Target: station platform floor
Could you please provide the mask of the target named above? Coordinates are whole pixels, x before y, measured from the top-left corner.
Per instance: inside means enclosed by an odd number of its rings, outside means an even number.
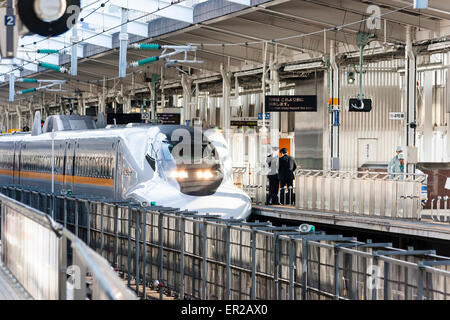
[[[450,240],[450,225],[448,222],[444,223],[435,222],[430,219],[423,219],[420,221],[415,220],[399,219],[382,218],[375,216],[366,216],[340,213],[312,211],[303,210],[288,206],[277,206],[255,205],[252,206],[252,214],[254,218],[264,222],[264,218],[274,218],[283,220],[301,222],[313,224],[321,224],[361,229],[419,237],[442,240]]]
[[[0,300],[31,300],[30,296],[26,292],[23,288],[17,281],[9,272],[0,260]],[[1,255],[1,241],[0,243],[0,257]]]

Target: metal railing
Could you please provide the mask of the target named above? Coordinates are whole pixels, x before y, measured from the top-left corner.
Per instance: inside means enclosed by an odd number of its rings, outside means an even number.
[[[135,295],[124,284],[115,273],[106,260],[100,256],[69,231],[53,221],[48,215],[8,197],[0,193],[1,219],[2,261],[24,288],[36,300],[95,299],[136,299]]]
[[[430,216],[433,221],[440,222],[446,222],[450,223],[450,208],[448,205],[449,196],[439,196],[436,198],[431,199]]]
[[[213,216],[200,215],[171,208],[153,207],[144,208],[134,203],[108,203],[92,199],[80,199],[64,197],[55,197],[55,219],[64,224],[119,270],[128,280],[129,285],[136,283],[136,294],[148,299],[146,288],[150,287],[159,290],[159,298],[168,295],[183,299],[304,299],[450,299],[450,258],[435,255],[433,250],[396,249],[389,243],[362,243],[353,238],[318,233],[304,234],[294,227],[276,227],[266,223],[219,219]],[[50,214],[51,195],[12,188],[2,188],[1,191]]]
[[[421,220],[422,199],[421,186],[426,184],[426,175],[414,174],[393,174],[373,172],[354,172],[332,171],[298,170],[296,174],[295,202],[296,208],[308,210],[317,210],[359,215]]]

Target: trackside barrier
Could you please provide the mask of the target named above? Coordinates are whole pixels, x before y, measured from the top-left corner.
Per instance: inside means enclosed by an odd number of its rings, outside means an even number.
[[[106,260],[99,255],[69,231],[53,221],[47,214],[25,205],[0,193],[1,217],[2,261],[24,288],[36,300],[49,300],[122,299],[136,299],[134,293],[127,288],[115,273]],[[47,201],[52,198],[46,196]]]
[[[393,218],[411,219],[420,220],[422,207],[421,202],[421,187],[426,184],[426,175],[416,174],[393,174],[372,172],[319,171],[315,170],[296,170],[296,199],[295,204],[298,209],[335,212],[345,214],[363,215]]]
[[[264,222],[247,222],[239,220],[223,220],[211,215],[201,215],[172,208],[156,207],[142,207],[131,202],[113,203],[103,202],[97,199],[81,199],[58,196],[55,200],[55,219],[61,223],[66,223],[68,229],[78,233],[83,241],[90,243],[90,247],[110,262],[128,281],[130,285],[137,283],[136,292],[142,298],[161,298],[171,296],[181,299],[286,299],[298,300],[333,299],[377,300],[450,299],[450,258],[436,255],[433,250],[396,249],[389,243],[358,242],[355,238],[319,233],[302,233],[295,227],[277,227]],[[39,194],[14,188],[0,188],[1,192],[8,194],[34,206],[50,203],[51,195]],[[147,287],[159,290],[159,297],[147,296]]]

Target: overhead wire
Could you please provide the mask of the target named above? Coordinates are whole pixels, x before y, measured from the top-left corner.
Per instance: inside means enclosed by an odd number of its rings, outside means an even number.
[[[222,47],[222,51],[224,52],[226,46],[240,46],[245,45],[246,49],[249,45],[270,42],[275,43],[292,39],[303,38],[324,33],[331,31],[338,31],[341,29],[363,23],[371,19],[378,18],[404,10],[413,7],[413,4],[411,4],[376,16],[372,16],[367,18],[318,31],[302,34],[295,35],[269,40],[260,40],[232,43],[187,43],[187,45],[198,46],[202,47],[209,46],[211,47],[216,46]],[[84,41],[88,40],[129,23],[141,19],[165,9],[180,2],[174,2],[160,8],[158,4],[158,9],[152,12],[143,15],[105,30],[83,39],[78,42],[65,46],[57,51],[60,52],[80,43]],[[49,55],[48,53],[46,56],[27,62],[21,66],[4,73],[0,74],[0,76],[10,74],[10,73],[20,69],[29,64],[35,64],[41,59]],[[109,81],[117,79],[121,77],[114,77],[103,80],[96,80],[96,82],[103,81]],[[130,72],[125,75],[128,76],[136,72]],[[96,11],[105,6],[104,5],[97,8]],[[107,0],[105,4],[110,1],[111,0]],[[40,40],[45,42],[46,39]],[[87,83],[92,84],[89,80]]]
[[[140,19],[142,19],[150,15],[155,14],[160,11],[170,7],[176,4],[178,4],[181,2],[175,2],[167,5],[151,12],[145,14],[136,18],[128,20],[125,22],[109,28],[104,30],[104,31],[94,34],[75,43],[70,44],[65,46],[57,51],[60,52],[70,48],[75,45],[77,45],[83,42],[84,41],[89,40],[107,32],[114,29],[118,28],[122,26]],[[46,57],[50,55],[51,54],[46,54],[45,56],[41,57],[40,58],[33,61],[26,61],[26,63],[7,72],[0,74],[0,76],[7,75],[15,71],[21,70],[24,66],[31,64],[37,64],[39,63],[39,59],[41,59]]]

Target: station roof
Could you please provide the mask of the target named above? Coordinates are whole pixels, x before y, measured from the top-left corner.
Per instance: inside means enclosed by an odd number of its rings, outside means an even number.
[[[413,8],[413,0],[343,0],[338,1],[322,0],[193,0],[173,2],[166,0],[141,0],[137,1],[117,0],[82,0],[78,34],[81,39],[78,48],[78,76],[74,77],[44,69],[26,61],[42,61],[60,65],[70,65],[72,31],[57,37],[47,39],[36,35],[24,36],[20,41],[19,53],[12,66],[0,62],[0,100],[7,99],[8,93],[7,74],[12,70],[20,77],[32,76],[36,78],[68,79],[77,82],[81,90],[89,90],[90,86],[101,86],[105,78],[117,85],[119,57],[119,37],[121,18],[121,8],[129,8],[127,28],[130,42],[150,42],[165,45],[179,45],[194,44],[198,46],[196,56],[203,64],[186,64],[183,68],[191,68],[191,73],[199,72],[213,75],[219,72],[221,63],[229,65],[231,70],[259,68],[263,60],[263,43],[268,42],[268,54],[277,54],[283,63],[300,59],[315,59],[330,51],[330,40],[335,40],[340,53],[357,51],[356,34],[361,31],[374,33],[377,40],[385,41],[391,45],[404,45],[406,36],[405,27],[410,24],[424,39],[439,38],[450,26],[450,1],[429,0],[429,9],[418,10]],[[154,74],[160,74],[163,63],[155,63],[147,67],[128,70],[128,76],[120,84],[143,83]],[[374,5],[381,9],[381,29],[368,30],[366,21],[373,13],[369,7]],[[135,61],[161,53],[128,50],[128,61]],[[38,48],[63,49],[64,55],[44,55],[35,53]],[[180,79],[180,72],[173,68],[164,70],[165,79]]]

